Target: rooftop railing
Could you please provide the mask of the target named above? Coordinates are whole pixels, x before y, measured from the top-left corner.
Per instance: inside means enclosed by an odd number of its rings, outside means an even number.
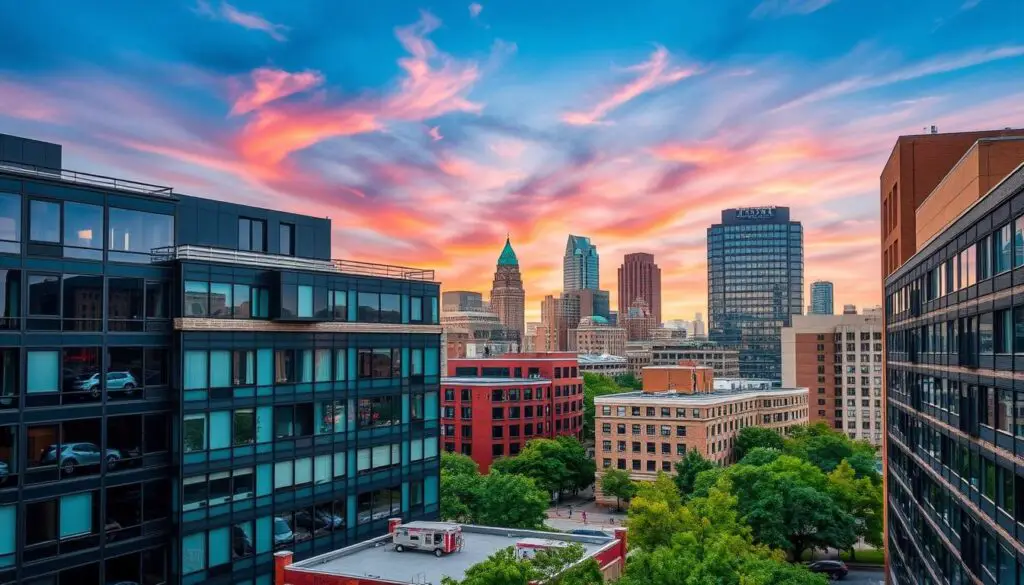
[[[432,270],[338,259],[330,260],[322,260],[212,247],[189,245],[156,248],[152,254],[152,261],[187,260],[247,265],[274,269],[291,270],[304,270],[419,281],[434,282],[436,272]]]
[[[173,188],[128,180],[64,169],[56,169],[34,165],[0,160],[0,171],[40,178],[62,181],[98,187],[166,197],[173,197]]]

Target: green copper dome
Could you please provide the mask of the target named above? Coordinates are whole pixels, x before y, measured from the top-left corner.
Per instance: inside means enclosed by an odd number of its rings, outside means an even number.
[[[498,262],[498,266],[518,266],[518,260],[508,238],[507,237],[505,245],[499,257]]]

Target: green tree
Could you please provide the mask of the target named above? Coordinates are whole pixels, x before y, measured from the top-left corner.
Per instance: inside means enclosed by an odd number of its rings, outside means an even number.
[[[743,459],[751,450],[761,447],[781,451],[784,446],[784,439],[777,431],[768,428],[753,426],[749,426],[741,429],[737,435],[734,446],[734,453],[737,461]]]
[[[576,438],[568,436],[558,436],[556,441],[562,449],[560,458],[565,464],[571,479],[571,489],[575,491],[584,489],[594,484],[596,472],[596,464],[593,458],[589,457],[585,448]]]
[[[548,495],[536,486],[532,479],[524,476],[494,471],[483,477],[479,489],[479,498],[474,510],[474,517],[476,522],[483,525],[513,528],[535,529],[542,528],[544,521],[547,517]]]
[[[556,439],[536,439],[529,441],[518,456],[500,458],[492,464],[491,469],[507,473],[523,475],[531,478],[543,489],[551,494],[584,488],[593,484],[596,468],[593,460],[586,455],[586,451],[576,439],[569,437],[560,437]]]
[[[798,560],[805,550],[831,548],[845,550],[851,547],[857,539],[855,518],[835,500],[826,475],[814,465],[790,456],[781,456],[773,462],[764,466],[735,465],[727,469],[720,482],[727,480],[738,500],[738,508],[744,521],[751,526],[755,541],[787,552],[791,559]]]
[[[613,379],[606,376],[589,372],[584,372],[584,408],[583,435],[585,439],[593,439],[595,435],[595,406],[594,399],[599,396],[609,395],[632,391],[634,388],[619,386]]]
[[[883,546],[882,525],[883,499],[881,487],[875,484],[870,477],[858,478],[855,470],[847,461],[843,461],[828,477],[830,490],[839,506],[850,513],[855,518],[857,536],[878,549]],[[851,560],[855,559],[855,549],[850,548]]]
[[[616,497],[616,510],[621,510],[621,500],[628,502],[634,497],[637,489],[628,472],[624,470],[609,468],[604,473],[601,480],[601,489],[604,494]]]
[[[459,475],[471,475],[479,473],[479,466],[471,457],[457,453],[443,452],[441,456],[441,471]]]
[[[442,469],[440,483],[440,515],[442,519],[470,523],[475,522],[482,484],[482,477],[478,473],[468,474],[457,474]]]
[[[845,434],[834,429],[823,423],[817,423],[812,425],[798,426],[791,429],[790,438],[785,441],[784,451],[788,454],[810,462],[826,473],[832,472],[844,459],[849,460],[859,477],[868,477],[880,482],[880,477],[875,470],[875,448],[866,442],[852,440]]]
[[[461,581],[447,576],[442,578],[441,585],[526,585],[534,581],[541,581],[553,585],[601,585],[602,579],[599,566],[593,558],[578,564],[585,554],[585,550],[580,544],[572,544],[566,547],[555,548],[538,551],[533,559],[519,559],[513,546],[498,551],[483,561],[467,569]]]
[[[757,466],[770,464],[779,458],[783,454],[780,450],[769,448],[757,447],[747,452],[739,462],[740,464]]]
[[[702,456],[698,450],[689,450],[681,460],[676,462],[674,467],[676,472],[674,479],[679,492],[684,498],[689,497],[693,493],[696,479],[701,472],[714,469],[716,465]]]
[[[649,551],[669,544],[673,535],[683,528],[682,502],[678,489],[672,479],[666,473],[660,472],[654,482],[640,482],[636,496],[632,499],[628,514],[629,539],[631,547]]]
[[[615,384],[622,388],[633,390],[642,390],[642,381],[635,376],[632,372],[628,372],[628,373],[617,375],[614,379]]]

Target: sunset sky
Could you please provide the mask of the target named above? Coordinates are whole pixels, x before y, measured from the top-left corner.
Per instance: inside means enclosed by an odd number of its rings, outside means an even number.
[[[724,207],[786,205],[805,226],[806,281],[834,280],[836,306],[880,304],[878,175],[896,137],[936,124],[942,132],[1024,125],[1024,4],[1019,0],[637,0],[502,0],[413,2],[334,0],[154,0],[42,1],[0,0],[0,132],[64,143],[64,167],[173,186],[179,192],[332,218],[335,257],[436,268],[444,288],[487,291],[506,233],[510,234],[524,274],[528,320],[538,319],[540,298],[561,288],[561,257],[568,233],[591,237],[600,252],[602,286],[616,296],[615,274],[625,252],[653,252],[663,272],[663,318],[690,318],[706,306],[705,230]]]

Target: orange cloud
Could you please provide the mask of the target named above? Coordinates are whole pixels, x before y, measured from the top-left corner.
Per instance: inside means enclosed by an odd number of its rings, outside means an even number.
[[[605,116],[615,109],[643,94],[665,86],[674,84],[697,73],[696,68],[671,68],[669,64],[669,53],[664,47],[658,46],[647,61],[627,68],[627,71],[639,73],[636,78],[615,90],[609,95],[588,110],[565,113],[562,118],[566,123],[577,125],[590,125],[600,123]]]
[[[231,116],[248,113],[276,100],[309,90],[322,84],[324,80],[323,76],[317,71],[306,71],[295,73],[269,68],[260,68],[250,72],[251,86],[244,89],[239,88],[230,112]]]

